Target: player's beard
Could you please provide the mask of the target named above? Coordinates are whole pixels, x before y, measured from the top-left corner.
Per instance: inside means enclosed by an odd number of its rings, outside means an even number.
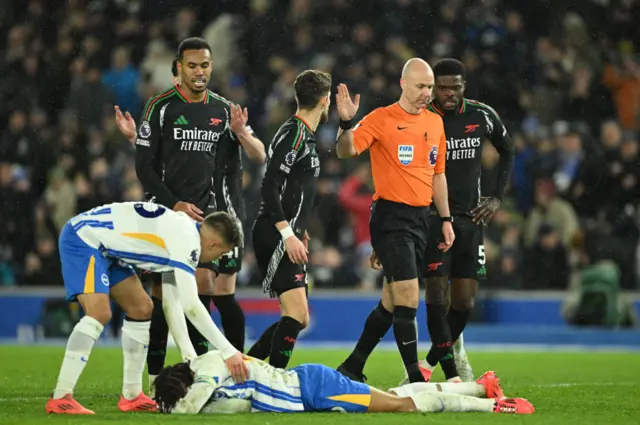
[[[319,124],[323,124],[328,122],[329,114],[328,110],[325,109],[322,113],[320,117]]]
[[[207,90],[208,80],[207,78],[201,79],[193,79],[195,78],[188,79],[184,76],[181,76],[181,81],[183,86],[187,86],[190,91],[194,93],[201,93]],[[198,86],[194,80],[201,81],[204,83]]]
[[[457,109],[460,104],[460,99],[457,98],[459,97],[454,96],[453,98],[449,98],[445,99],[441,102],[440,100],[436,99],[437,106],[442,110],[445,111],[452,111]],[[453,102],[453,105],[445,106],[448,102]]]

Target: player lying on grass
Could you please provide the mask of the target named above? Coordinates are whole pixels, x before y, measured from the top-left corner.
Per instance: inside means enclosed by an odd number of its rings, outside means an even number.
[[[213,261],[239,243],[241,233],[236,220],[228,214],[221,212],[210,214],[198,225],[184,213],[178,213],[159,205],[141,202],[135,203],[106,204],[70,219],[62,230],[59,240],[60,256],[67,300],[81,303],[85,315],[75,326],[68,340],[64,358],[54,393],[46,405],[47,413],[79,414],[94,414],[72,398],[73,390],[90,356],[94,344],[111,318],[110,298],[117,302],[126,313],[122,329],[122,343],[124,358],[124,373],[122,394],[118,407],[121,411],[157,410],[157,405],[142,392],[142,378],[149,341],[149,332],[152,304],[134,271],[134,266],[143,270],[173,272],[175,283],[163,285],[168,324],[184,359],[196,358],[196,353],[188,337],[185,314],[198,330],[223,353],[221,359],[240,383],[247,377],[248,370],[241,355],[225,338],[215,325],[208,311],[199,301],[194,273],[199,262]]]
[[[245,356],[245,362],[249,368],[251,379],[241,384],[235,383],[226,368],[222,357],[218,351],[211,351],[190,362],[180,363],[163,369],[154,384],[157,404],[162,412],[191,414],[206,413],[277,412],[285,413],[334,411],[354,413],[413,412],[484,412],[530,414],[534,412],[533,406],[525,399],[505,399],[498,380],[493,372],[487,372],[474,383],[415,383],[392,389],[386,392],[349,379],[332,369],[322,365],[309,364],[296,367],[290,370],[277,369],[258,359]]]

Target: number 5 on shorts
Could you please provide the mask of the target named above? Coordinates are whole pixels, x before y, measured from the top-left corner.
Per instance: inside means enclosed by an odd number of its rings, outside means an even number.
[[[485,247],[484,245],[480,245],[478,248],[479,252],[478,253],[478,263],[482,266],[486,265]]]

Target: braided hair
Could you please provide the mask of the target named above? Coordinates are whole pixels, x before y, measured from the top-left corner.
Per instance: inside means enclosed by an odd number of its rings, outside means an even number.
[[[191,370],[188,361],[163,368],[154,383],[155,393],[155,400],[159,407],[161,413],[170,413],[180,399],[186,396],[188,390],[194,381],[194,374]]]

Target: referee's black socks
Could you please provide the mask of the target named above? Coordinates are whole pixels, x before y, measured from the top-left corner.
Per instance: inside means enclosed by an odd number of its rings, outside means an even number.
[[[384,308],[381,301],[369,315],[365,323],[363,331],[358,341],[354,350],[344,362],[342,365],[347,371],[356,375],[361,375],[368,358],[379,342],[386,334],[393,323],[393,314]]]
[[[284,316],[279,321],[274,331],[269,359],[270,365],[279,368],[285,369],[287,366],[290,359],[299,334],[303,328],[303,325],[295,319],[288,316]]]
[[[458,376],[455,364],[453,350],[453,340],[451,330],[447,318],[447,306],[440,304],[431,304],[427,303],[427,323],[430,336],[432,343],[432,347],[427,356],[427,363],[432,366],[436,366],[439,362],[447,380]]]
[[[419,368],[418,362],[417,341],[417,332],[415,319],[417,310],[416,308],[404,306],[395,306],[393,316],[393,328],[397,345],[409,377],[410,382],[424,382],[424,378]]]
[[[163,367],[165,362],[168,333],[168,326],[162,308],[162,300],[152,296],[153,308],[150,329],[150,337],[147,355],[147,367],[149,375],[158,375]]]
[[[242,309],[235,297],[235,294],[219,295],[212,297],[213,302],[220,315],[223,331],[228,341],[240,352],[244,354],[245,332],[245,317]]]

